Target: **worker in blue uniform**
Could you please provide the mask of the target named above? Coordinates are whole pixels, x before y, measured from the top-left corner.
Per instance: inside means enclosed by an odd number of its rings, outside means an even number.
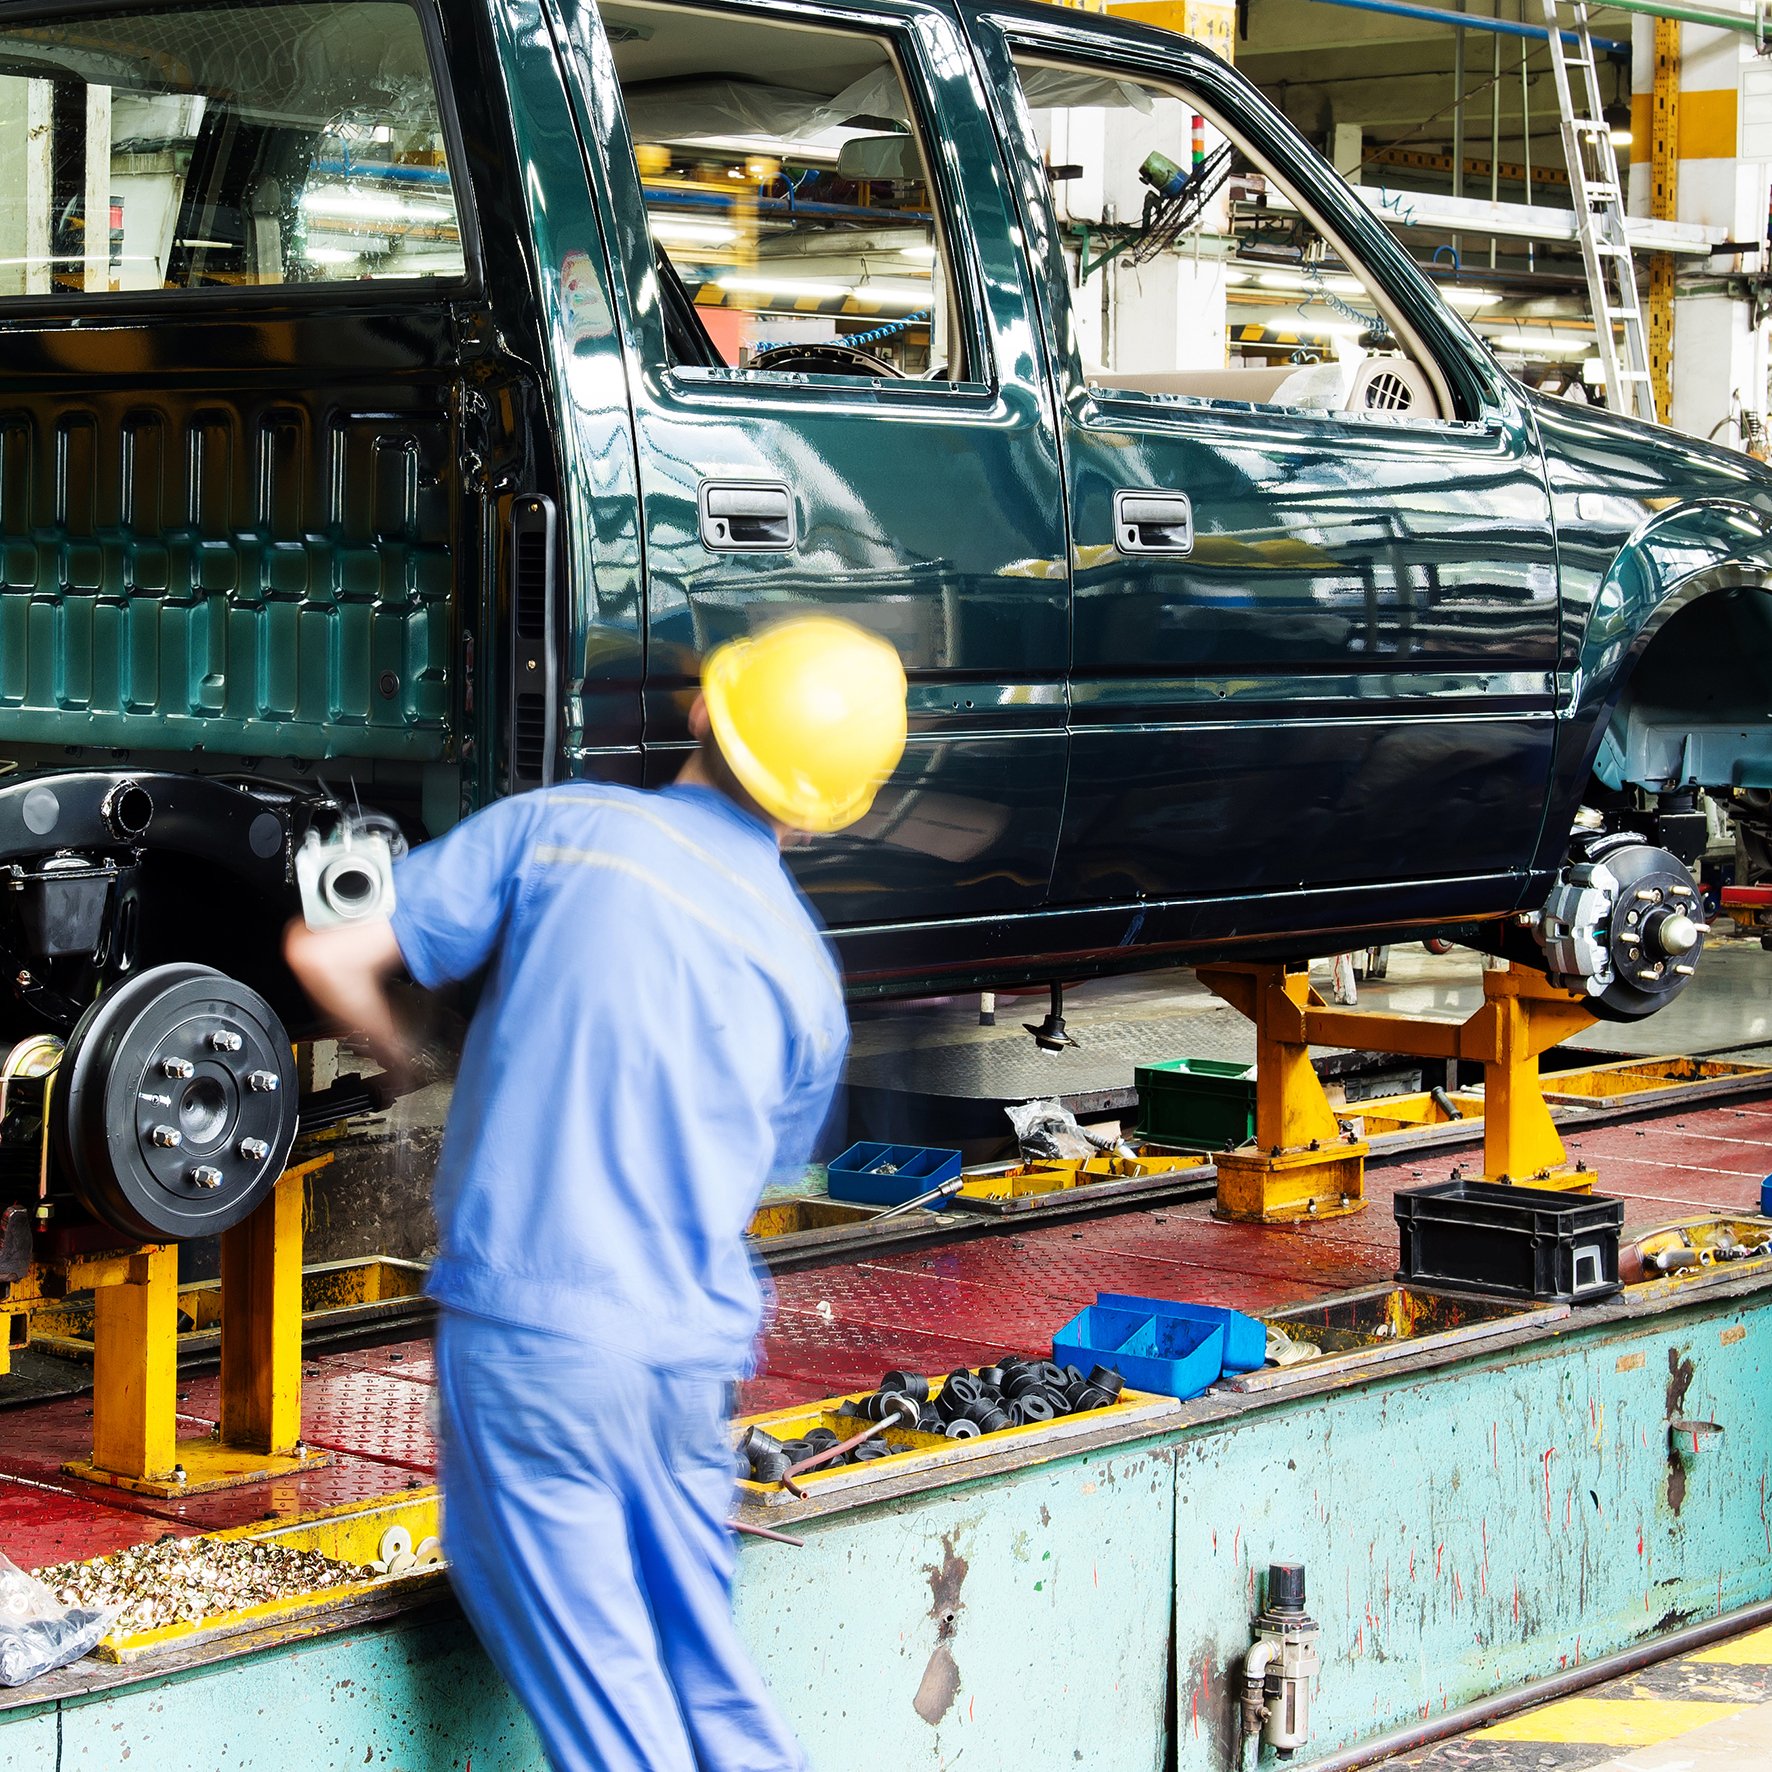
[[[447,1124],[434,1192],[441,1247],[426,1287],[440,1307],[437,1349],[445,1544],[457,1593],[483,1644],[531,1713],[552,1766],[564,1772],[790,1772],[805,1758],[737,1637],[730,1608],[734,1457],[727,1419],[730,1386],[751,1364],[763,1298],[742,1237],[766,1179],[803,1166],[831,1102],[848,1038],[840,988],[825,942],[779,859],[787,834],[837,830],[861,817],[904,750],[906,680],[894,649],[850,624],[815,615],[785,622],[711,654],[690,723],[699,745],[673,786],[653,793],[579,782],[503,799],[398,865],[392,917],[287,934],[288,962],[319,1005],[398,1065],[402,1054],[386,986],[401,968],[429,988],[484,972]]]

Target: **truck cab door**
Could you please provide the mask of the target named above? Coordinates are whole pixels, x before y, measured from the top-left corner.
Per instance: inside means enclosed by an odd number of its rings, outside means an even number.
[[[649,780],[662,783],[681,765],[701,658],[711,646],[791,611],[827,609],[881,632],[898,645],[911,681],[911,740],[900,771],[861,826],[790,852],[790,863],[831,923],[851,926],[1004,911],[1041,902],[1055,854],[1064,783],[1068,589],[1055,426],[1023,260],[975,66],[953,19],[932,7],[861,0],[816,11],[767,2],[714,8],[622,0],[591,7],[562,5],[586,114],[597,132],[611,257],[626,310],[641,476],[648,648],[645,745]]]
[[[1558,599],[1554,543],[1537,435],[1522,401],[1381,226],[1244,80],[1187,41],[1080,14],[1004,8],[972,21],[1010,156],[1031,170],[1016,182],[1042,282],[1058,389],[1075,582],[1072,768],[1053,901],[1270,895],[1280,928],[1325,920],[1309,897],[1330,888],[1393,894],[1408,881],[1458,884],[1423,896],[1458,912],[1510,907],[1538,835],[1553,737]],[[1139,174],[1153,150],[1169,162],[1164,196]],[[1219,933],[1250,933],[1249,917],[1227,913]]]

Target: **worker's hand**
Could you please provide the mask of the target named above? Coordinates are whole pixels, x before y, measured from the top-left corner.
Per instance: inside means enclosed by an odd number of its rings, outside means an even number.
[[[411,1076],[411,1056],[395,1021],[387,983],[403,963],[390,920],[381,917],[313,931],[299,916],[286,925],[283,954],[291,971],[315,1004],[345,1027],[360,1032],[369,1049],[388,1074],[390,1091],[401,1094]]]

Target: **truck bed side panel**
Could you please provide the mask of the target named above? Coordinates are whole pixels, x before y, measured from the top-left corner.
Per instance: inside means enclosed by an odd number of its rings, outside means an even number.
[[[458,566],[455,411],[449,312],[440,307],[389,314],[339,311],[250,323],[217,318],[8,331],[0,390],[0,743],[141,747],[311,759],[344,755],[429,761],[443,756],[452,737],[452,595]]]

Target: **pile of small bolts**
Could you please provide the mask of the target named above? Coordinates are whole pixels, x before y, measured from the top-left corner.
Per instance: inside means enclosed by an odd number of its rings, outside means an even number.
[[[930,1380],[921,1374],[893,1370],[884,1375],[877,1391],[840,1405],[836,1414],[858,1421],[888,1422],[897,1417],[905,1428],[958,1440],[1110,1406],[1124,1389],[1120,1373],[1102,1365],[1085,1374],[1073,1366],[1060,1367],[1051,1361],[1008,1356],[977,1370],[959,1369],[949,1375],[932,1399]],[[838,1433],[822,1425],[798,1439],[779,1441],[754,1426],[742,1437],[736,1454],[740,1479],[772,1483],[805,1459],[843,1443]],[[901,1434],[888,1432],[857,1445],[820,1468],[868,1462],[910,1449]]]
[[[41,1568],[36,1574],[64,1604],[116,1611],[115,1630],[138,1631],[183,1622],[198,1623],[212,1616],[282,1598],[299,1596],[369,1576],[370,1570],[312,1552],[298,1551],[248,1539],[165,1538],[89,1562],[66,1562]]]

